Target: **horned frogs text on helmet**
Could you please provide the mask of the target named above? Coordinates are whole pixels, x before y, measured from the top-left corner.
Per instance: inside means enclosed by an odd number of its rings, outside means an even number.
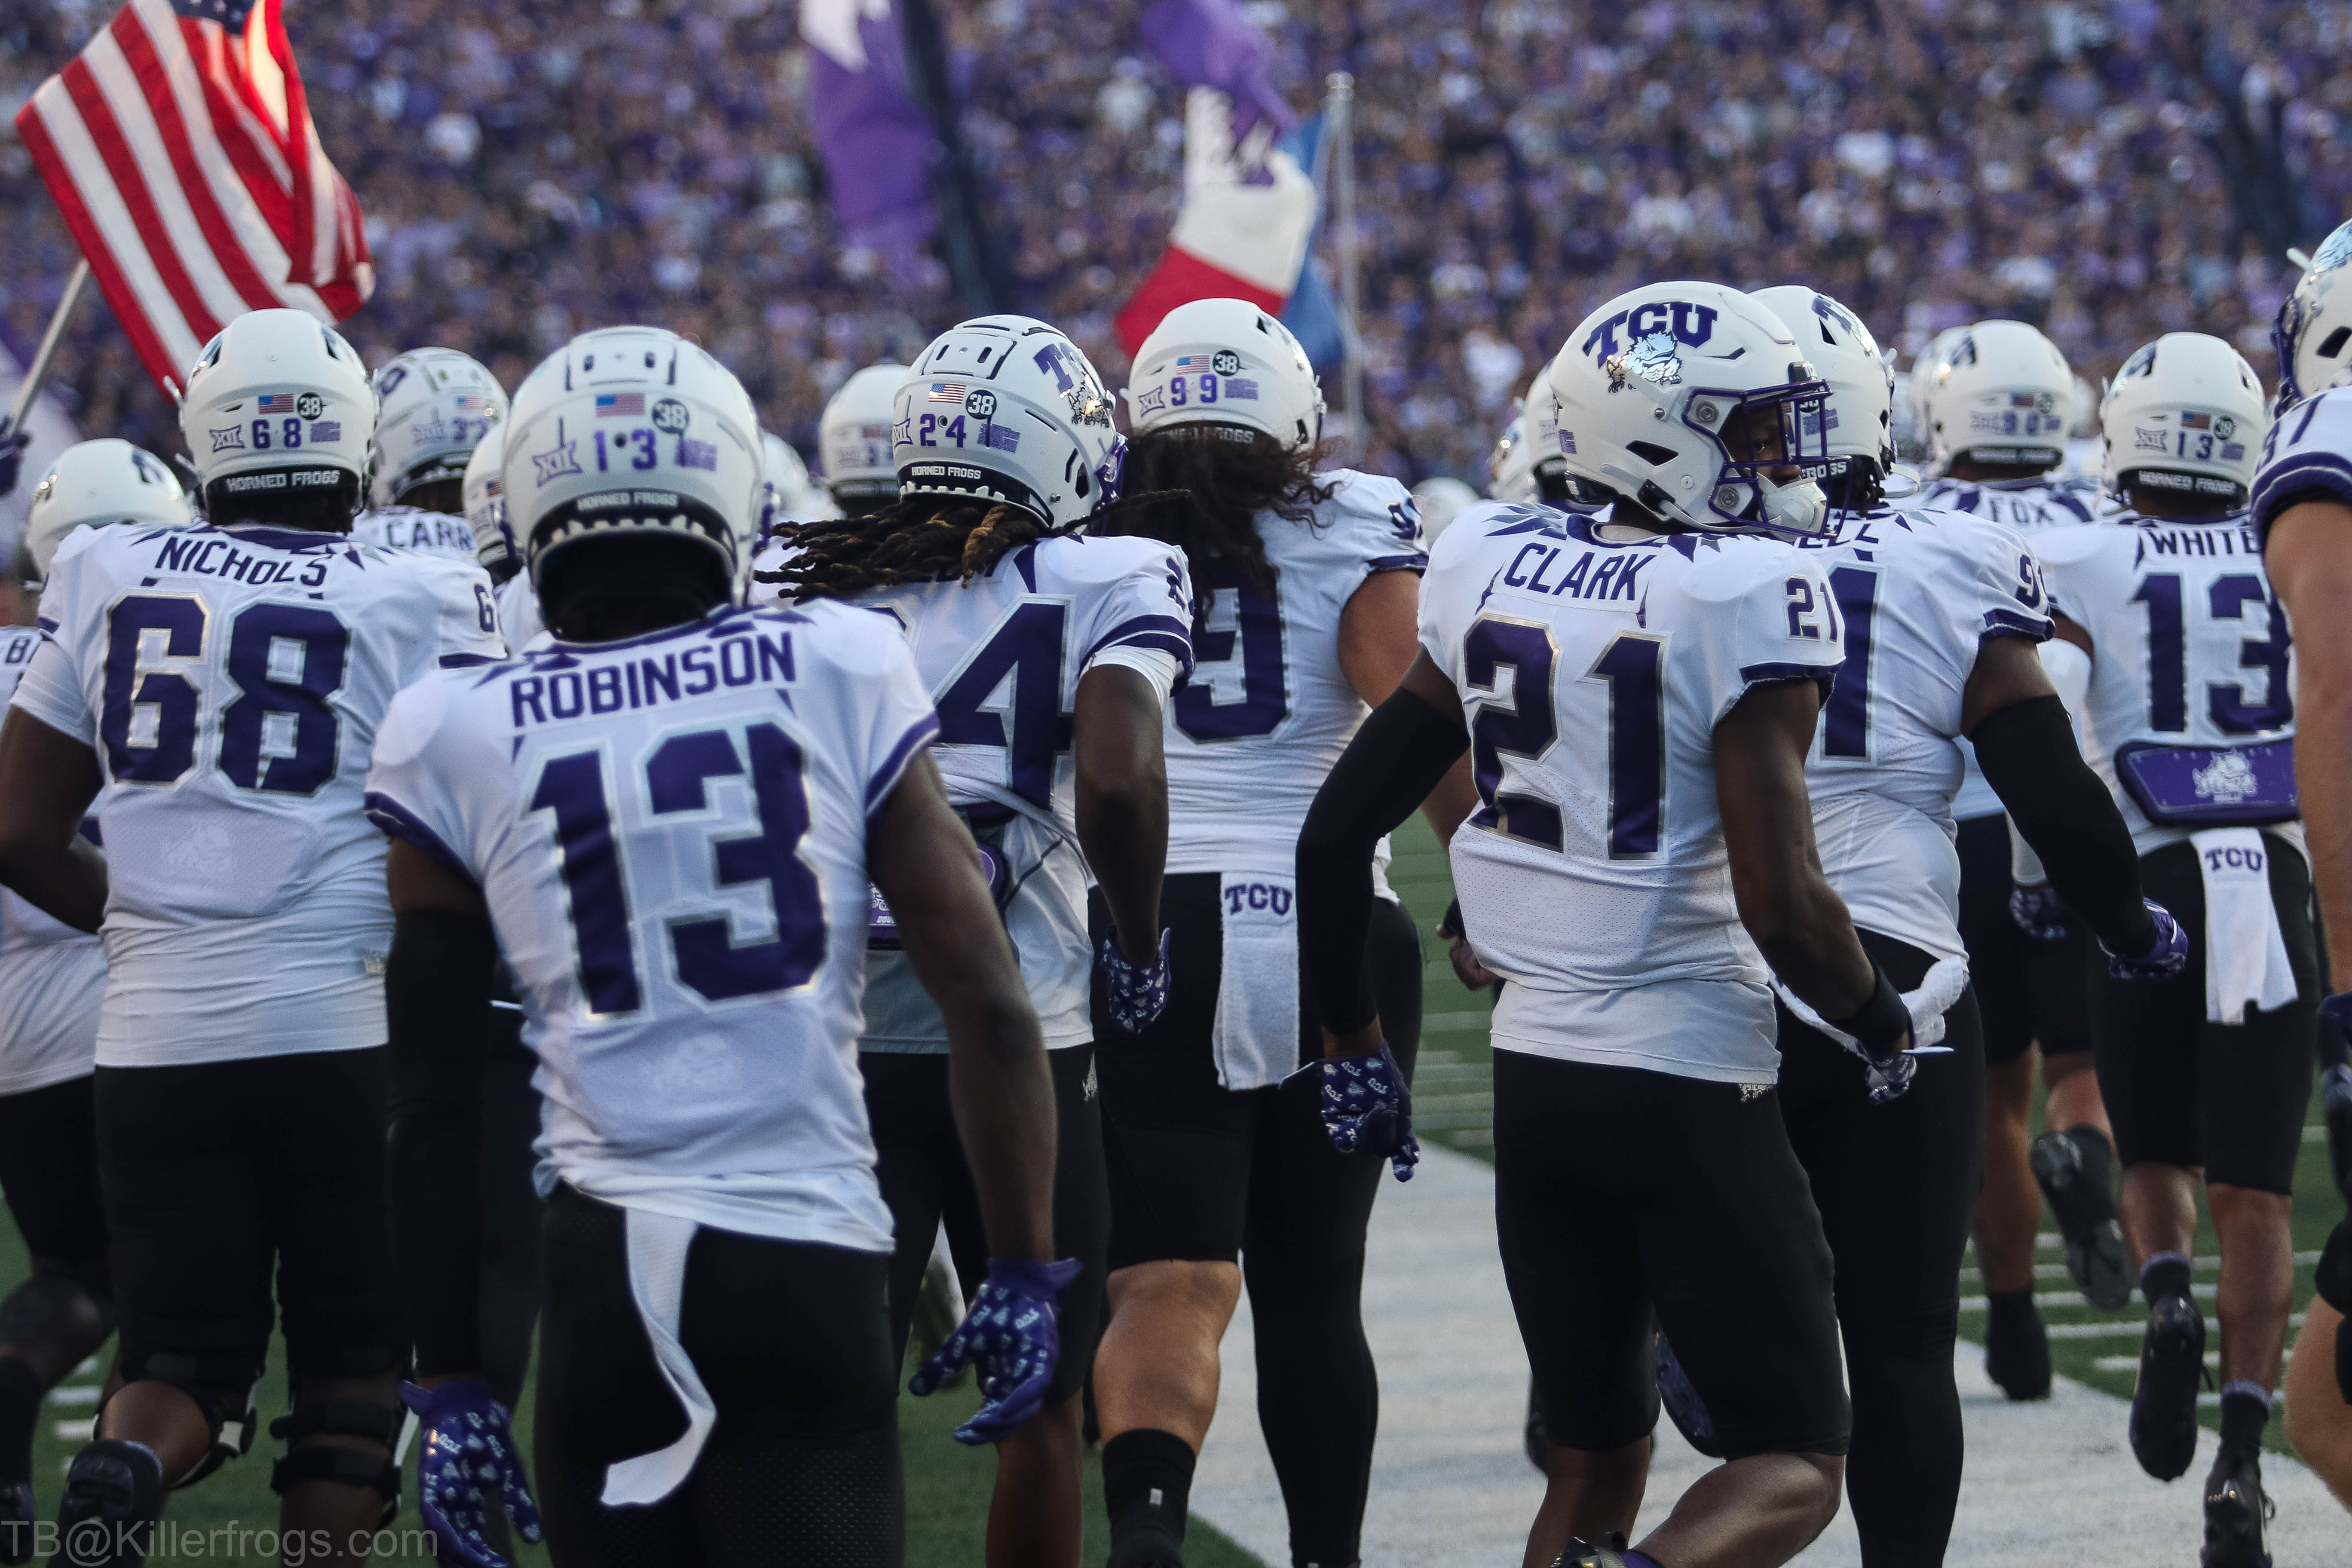
[[[893,401],[908,368],[893,363],[879,363],[863,368],[846,379],[827,402],[820,420],[818,457],[823,482],[843,506],[896,497],[899,484],[892,452]]]
[[[188,500],[167,465],[126,440],[112,437],[80,442],[63,451],[32,492],[17,565],[19,577],[29,584],[45,580],[58,545],[76,529],[124,522],[182,525],[192,521]]]
[[[1095,368],[1072,341],[1045,322],[1015,314],[969,320],[938,337],[924,350],[894,396],[893,453],[903,494],[932,494],[1017,506],[1055,527],[1075,522],[1118,496],[1126,444],[1112,424],[1110,402]]]
[[[1518,504],[1533,504],[1540,499],[1535,469],[1536,454],[1528,430],[1528,418],[1523,405],[1507,425],[1489,458],[1490,479],[1487,491],[1489,499]]]
[[[2173,331],[2141,348],[2126,360],[2107,391],[2103,416],[2105,444],[2104,481],[2119,496],[2131,485],[2221,497],[2239,504],[2248,494],[2270,421],[2259,379],[2246,360],[2220,337]]]
[[[302,310],[270,308],[234,318],[204,349],[189,374],[178,424],[197,473],[206,514],[218,522],[275,510],[288,500],[307,501],[324,491],[333,493],[345,517],[356,510],[375,421],[376,396],[357,353],[339,333]]]
[[[414,487],[462,478],[471,453],[485,436],[507,416],[509,400],[490,372],[468,355],[446,348],[424,348],[403,353],[379,369],[372,381],[380,400],[376,428],[369,448],[371,504],[379,508],[395,505]]]
[[[583,333],[544,361],[519,388],[506,429],[502,496],[509,528],[523,546],[533,584],[543,584],[544,563],[558,550],[598,534],[676,534],[701,541],[720,554],[738,590],[748,580],[765,491],[760,429],[751,399],[733,374],[699,347],[663,329],[626,325]]]
[[[1893,468],[1896,455],[1893,424],[1894,374],[1865,323],[1836,300],[1805,286],[1790,285],[1758,290],[1752,298],[1775,313],[1789,329],[1804,355],[1831,390],[1825,415],[1827,454],[1832,460],[1868,466],[1864,487],[1874,494]],[[1868,503],[1850,488],[1847,506],[1864,510]]]
[[[2295,289],[2282,304],[2273,328],[2272,342],[2279,360],[2279,381],[2274,412],[2281,414],[2305,398],[2345,382],[2352,361],[2352,290],[2346,287],[2352,279],[2352,220],[2336,227],[2309,258]]]
[[[1570,474],[1632,500],[1653,514],[1711,531],[1760,531],[1789,538],[1811,538],[1830,526],[1826,498],[1816,480],[1828,471],[1820,423],[1828,391],[1780,318],[1748,296],[1717,283],[1688,281],[1655,284],[1611,300],[1577,327],[1548,372],[1559,405],[1559,443]],[[1735,454],[1723,438],[1727,431],[1755,433]]]
[[[1958,457],[2000,466],[2048,468],[2060,464],[2074,401],[2073,373],[2057,347],[2036,328],[2012,320],[1979,321],[1948,344],[1923,395],[1931,460],[1943,467]]]
[[[1288,448],[1313,448],[1320,439],[1325,405],[1318,379],[1300,343],[1282,323],[1254,304],[1232,298],[1191,300],[1169,312],[1139,347],[1124,395],[1136,434],[1187,424],[1237,426],[1262,432]]]
[[[496,583],[503,582],[522,569],[521,553],[508,525],[503,496],[504,424],[493,426],[474,447],[462,479],[461,504],[476,545],[477,557]]]

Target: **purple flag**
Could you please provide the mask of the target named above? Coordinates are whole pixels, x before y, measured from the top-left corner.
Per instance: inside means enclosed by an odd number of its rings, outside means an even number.
[[[888,0],[803,0],[800,33],[812,47],[810,111],[815,138],[829,175],[831,198],[849,242],[880,251],[894,280],[905,285],[914,278],[914,261],[937,224],[925,182],[934,131],[908,96],[898,28]]]
[[[1234,0],[1157,0],[1141,17],[1140,28],[1147,41],[1175,77],[1188,88],[1208,87],[1226,94],[1234,102],[1233,143],[1239,150],[1262,119],[1270,121],[1274,138],[1288,133],[1297,118],[1270,81],[1271,52],[1262,34],[1243,16]]]

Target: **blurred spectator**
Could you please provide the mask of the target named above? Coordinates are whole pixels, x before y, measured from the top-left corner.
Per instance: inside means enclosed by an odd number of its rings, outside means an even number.
[[[1624,8],[1536,0],[1254,0],[1299,108],[1311,111],[1327,71],[1356,73],[1370,465],[1410,480],[1447,473],[1479,483],[1513,391],[1594,303],[1644,280],[1689,275],[1750,288],[1801,279],[1844,300],[1907,355],[1944,325],[1996,314],[2035,321],[2093,377],[2161,331],[2219,333],[2265,365],[2268,321],[2289,282],[2275,247],[2324,234],[2352,207],[2352,8],[2340,0],[2254,0],[2221,9],[2183,0],[2086,0],[2022,8],[1972,0],[1652,0]],[[902,290],[870,253],[842,245],[801,108],[807,59],[788,0],[522,0],[491,12],[446,0],[351,0],[290,16],[322,137],[366,206],[380,291],[345,330],[373,363],[428,341],[477,353],[509,384],[573,330],[630,318],[692,333],[740,373],[770,426],[807,448],[825,395],[863,363],[911,353],[961,312],[936,266]],[[1160,251],[1176,205],[1182,96],[1139,41],[1140,0],[935,0],[949,31],[971,150],[995,198],[986,213],[1030,309],[1068,330],[1116,384],[1125,374],[1110,318]],[[0,324],[19,347],[36,338],[74,254],[20,147],[0,136],[0,206],[20,217],[0,258]],[[88,305],[58,366],[86,427],[169,449],[171,417],[99,305]],[[107,18],[110,0],[24,0],[0,25],[0,108],[9,111]]]

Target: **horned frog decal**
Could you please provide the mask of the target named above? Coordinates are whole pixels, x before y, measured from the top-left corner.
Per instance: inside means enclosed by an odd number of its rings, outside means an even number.
[[[2191,782],[2198,798],[2223,805],[2237,804],[2255,795],[2259,785],[2251,763],[2237,752],[2223,752],[2209,766],[2192,770]]]

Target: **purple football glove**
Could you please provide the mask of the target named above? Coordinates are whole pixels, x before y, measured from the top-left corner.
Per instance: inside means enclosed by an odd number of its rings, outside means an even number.
[[[535,1545],[544,1538],[540,1514],[526,1487],[506,1407],[493,1399],[485,1381],[458,1379],[428,1389],[406,1381],[400,1385],[400,1396],[420,1420],[419,1503],[422,1518],[434,1541],[436,1561],[446,1568],[509,1568],[509,1559],[491,1547],[483,1531],[488,1508],[502,1505],[521,1541]]]
[[[2101,943],[2102,951],[2107,952],[2109,972],[2114,980],[2141,983],[2168,979],[2179,973],[2187,963],[2189,936],[2172,914],[2154,900],[2143,900],[2156,928],[2155,941],[2146,952],[2131,958],[2116,954]]]
[[[2047,882],[2013,887],[2007,904],[2013,921],[2026,935],[2038,942],[2052,942],[2063,940],[2068,934],[2067,913],[2063,902]]]
[[[1106,983],[1106,1005],[1116,1026],[1129,1033],[1138,1033],[1157,1020],[1164,1010],[1171,992],[1170,931],[1162,930],[1155,960],[1146,967],[1129,964],[1118,952],[1114,938],[1105,937],[1100,950]]]
[[[1322,1060],[1310,1066],[1320,1068],[1321,1119],[1335,1149],[1344,1155],[1360,1151],[1389,1157],[1397,1181],[1409,1181],[1421,1154],[1411,1127],[1411,1092],[1401,1068],[1385,1041],[1377,1052]]]
[[[1060,1294],[1082,1269],[1078,1259],[1066,1259],[1052,1264],[992,1259],[968,1314],[941,1348],[919,1366],[908,1385],[914,1395],[928,1395],[967,1364],[978,1365],[983,1404],[954,1434],[959,1442],[975,1446],[997,1442],[1040,1412],[1054,1375],[1059,1353],[1058,1307]]]

